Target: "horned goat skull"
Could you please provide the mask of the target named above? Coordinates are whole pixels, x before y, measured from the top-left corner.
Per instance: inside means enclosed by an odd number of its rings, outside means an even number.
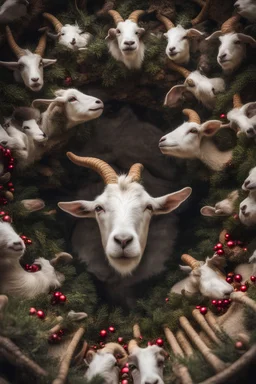
[[[141,15],[145,13],[145,11],[139,10],[134,11],[129,15],[128,19],[124,20],[118,12],[114,10],[109,10],[108,12],[113,18],[116,25],[116,28],[109,29],[108,34],[106,38],[109,50],[112,56],[118,61],[123,62],[125,66],[129,69],[137,69],[141,68],[144,58],[145,46],[142,37],[146,29],[138,27],[138,20]]]
[[[256,102],[250,102],[244,105],[243,104],[241,98],[239,94],[235,94],[233,97],[233,109],[227,113],[227,118],[230,123],[231,128],[235,130],[238,136],[241,133],[245,133],[247,137],[256,137]]]
[[[20,81],[23,80],[25,86],[32,90],[32,91],[37,92],[41,90],[44,84],[43,73],[43,68],[56,63],[57,60],[47,59],[43,58],[44,53],[46,45],[46,34],[43,34],[40,39],[37,47],[34,53],[28,50],[20,48],[15,41],[10,28],[6,25],[6,34],[9,45],[15,55],[17,56],[18,60],[17,62],[6,62],[0,61],[0,65],[7,67],[9,69],[14,71],[14,76],[16,81]]]
[[[185,93],[188,92],[192,93],[198,101],[202,103],[205,107],[209,109],[213,109],[215,104],[215,99],[217,94],[225,90],[225,81],[221,78],[208,78],[200,73],[199,71],[194,71],[192,72],[181,66],[169,60],[167,64],[169,68],[181,74],[185,79],[184,85],[174,85],[171,89],[167,94],[165,98],[164,105],[171,107],[176,107],[179,100],[183,98]]]
[[[187,159],[193,159],[198,158],[213,170],[221,170],[232,157],[232,151],[221,152],[218,149],[211,139],[211,138],[218,130],[222,128],[221,122],[217,120],[211,120],[201,124],[200,117],[194,110],[188,109],[184,109],[183,112],[189,118],[188,122],[184,123],[173,131],[161,138],[159,142],[159,147],[162,153],[171,156]]]
[[[67,155],[71,161],[78,165],[91,168],[101,176],[106,186],[104,192],[93,201],[83,201],[61,202],[57,205],[63,210],[74,216],[81,218],[96,218],[101,234],[102,245],[109,263],[117,272],[124,276],[129,274],[136,269],[142,258],[146,245],[150,221],[153,215],[166,214],[172,211],[188,198],[192,191],[190,187],[183,188],[182,190],[157,198],[153,198],[147,193],[139,182],[141,177],[141,172],[143,168],[142,164],[134,164],[130,169],[128,175],[118,176],[112,167],[103,161],[96,158],[84,157],[80,157],[68,152]]]
[[[55,40],[60,44],[65,46],[72,50],[82,50],[86,48],[91,37],[90,33],[83,32],[83,31],[77,24],[73,25],[67,24],[63,25],[56,17],[48,13],[43,13],[44,18],[51,22],[55,30],[56,34],[52,33],[47,30],[46,35]]]
[[[249,36],[242,33],[235,33],[235,26],[240,19],[240,15],[235,15],[223,23],[220,31],[213,32],[213,34],[206,38],[207,41],[211,41],[213,39],[219,38],[221,45],[220,43],[217,59],[218,64],[222,67],[224,73],[228,74],[234,71],[239,67],[246,56],[246,44],[250,44],[251,46],[256,47],[256,40]]]

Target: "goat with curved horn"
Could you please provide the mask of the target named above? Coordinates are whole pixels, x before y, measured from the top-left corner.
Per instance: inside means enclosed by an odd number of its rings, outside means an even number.
[[[124,20],[120,14],[115,10],[109,10],[108,13],[113,19],[116,25],[117,26],[119,22],[124,22]]]
[[[192,270],[200,267],[201,265],[200,261],[197,260],[190,255],[188,254],[184,254],[181,256],[181,260],[192,269]]]
[[[46,59],[42,57],[44,53],[46,45],[46,35],[44,34],[40,39],[37,47],[34,53],[28,50],[25,50],[19,47],[15,41],[10,28],[6,25],[6,34],[9,45],[12,50],[18,59],[18,62],[0,62],[0,65],[4,66],[13,71],[14,73],[15,80],[19,82],[23,81],[25,85],[33,91],[38,91],[42,88],[44,83],[43,76],[43,68],[50,65],[54,64],[57,60]]]
[[[54,16],[51,14],[45,12],[44,14],[43,12],[43,17],[49,21],[53,25],[56,32],[59,33],[60,33],[62,28],[63,28],[63,24]]]
[[[129,15],[128,20],[130,20],[134,22],[134,23],[138,23],[139,17],[144,14],[145,14],[145,11],[143,10],[137,10],[135,11],[134,11]]]
[[[142,164],[138,163],[134,164],[133,164],[130,169],[128,175],[129,176],[131,177],[133,181],[139,182],[141,179],[141,174],[143,170],[144,166]]]
[[[238,136],[242,133],[245,133],[247,137],[252,138],[256,137],[256,102],[250,102],[244,105],[241,98],[240,94],[236,93],[233,97],[233,109],[229,111],[227,115],[227,119],[229,120],[229,124],[232,129],[234,129]]]
[[[201,121],[199,116],[194,110],[190,109],[185,109],[182,111],[188,118],[188,122],[194,122],[198,124],[201,124]]]

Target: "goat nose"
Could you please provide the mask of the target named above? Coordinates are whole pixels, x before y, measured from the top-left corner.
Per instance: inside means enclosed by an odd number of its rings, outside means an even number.
[[[249,185],[250,184],[250,180],[244,182],[245,187]]]
[[[218,57],[221,59],[221,60],[225,58],[226,56],[226,54],[223,54]]]
[[[12,243],[14,244],[13,245],[18,246],[21,245],[19,246],[23,246],[23,242],[21,241],[17,241]]]
[[[164,142],[166,139],[166,137],[162,137],[159,141],[159,143]]]
[[[30,79],[34,82],[36,82],[40,79],[38,78],[32,78]]]
[[[47,134],[43,133],[43,137],[46,137],[46,135]]]
[[[246,211],[247,207],[247,205],[243,205],[241,208],[241,211],[244,213]]]
[[[254,134],[254,130],[251,126],[251,128],[247,129],[247,133],[250,134]]]
[[[124,249],[128,246],[127,245],[131,243],[133,239],[133,236],[129,236],[125,238],[116,236],[115,235],[114,239],[116,243],[120,245],[122,249]]]
[[[144,383],[146,384],[158,384],[159,383],[158,379],[154,381],[149,381],[151,382],[147,381]]]
[[[124,43],[125,45],[129,45],[130,46],[135,44],[135,41],[125,41]]]
[[[173,52],[175,49],[175,47],[173,47],[168,49],[170,50],[168,51]]]
[[[7,141],[3,141],[0,143],[4,146],[7,145],[8,142]]]
[[[71,42],[72,45],[76,44],[76,39],[74,37]]]
[[[96,104],[102,104],[102,101],[98,99],[98,100],[95,101]]]

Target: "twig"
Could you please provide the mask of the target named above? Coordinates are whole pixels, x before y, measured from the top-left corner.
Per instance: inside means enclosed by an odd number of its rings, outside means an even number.
[[[230,296],[230,297],[233,301],[238,302],[244,304],[249,307],[253,309],[256,313],[256,305],[255,301],[249,298],[245,293],[241,292],[232,292]]]
[[[139,325],[137,324],[136,323],[133,327],[133,335],[135,339],[139,339],[141,338],[141,334]]]
[[[177,341],[178,341],[185,354],[185,355],[189,357],[189,356],[193,355],[193,351],[192,347],[187,338],[182,330],[178,330],[176,334]]]
[[[212,312],[208,310],[207,314],[206,312],[205,318],[210,326],[213,330],[213,331],[217,332],[221,332],[221,330],[218,323],[217,322],[216,318]]]
[[[227,383],[228,380],[235,377],[235,375],[247,366],[253,361],[256,360],[256,345],[253,345],[250,350],[249,350],[245,353],[235,362],[223,371],[200,383],[199,384],[223,384]]]
[[[222,343],[221,340],[219,340],[213,331],[210,327],[205,319],[205,317],[200,313],[198,309],[194,309],[192,312],[192,314],[195,319],[207,335],[212,341],[219,345],[223,344]]]
[[[40,367],[39,365],[23,354],[19,348],[8,338],[1,336],[0,337],[0,356],[2,356],[6,358],[10,363],[18,367],[23,367],[30,371],[32,373],[38,376],[47,376],[48,374],[45,370]]]
[[[73,361],[75,365],[80,365],[82,362],[85,356],[86,352],[88,348],[88,344],[85,340],[83,344],[83,345],[80,351],[74,358]]]
[[[214,355],[211,351],[201,339],[197,333],[193,328],[189,322],[186,317],[182,316],[180,318],[180,323],[183,329],[184,329],[191,340],[197,347],[204,357],[213,368],[216,372],[218,372],[224,370],[226,366],[224,362]]]
[[[84,327],[80,327],[76,332],[73,337],[67,349],[66,353],[61,361],[57,378],[51,383],[54,384],[64,384],[66,380],[68,373],[68,372],[72,357],[77,346],[79,342],[85,331]]]

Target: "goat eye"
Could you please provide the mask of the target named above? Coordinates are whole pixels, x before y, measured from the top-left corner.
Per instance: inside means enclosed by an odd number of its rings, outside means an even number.
[[[42,123],[42,118],[38,119],[37,123],[40,124]]]
[[[23,70],[24,68],[24,64],[19,64],[18,68],[20,69],[18,70]]]
[[[103,211],[103,210],[102,206],[98,205],[97,207],[96,205],[95,211],[98,213],[102,211]]]
[[[71,97],[67,100],[70,102],[72,102],[77,101],[76,97],[72,96],[74,97]]]
[[[41,60],[39,64],[39,67],[43,66],[43,61]]]
[[[189,131],[189,133],[197,134],[198,132],[199,131],[195,128],[191,128]]]
[[[185,36],[181,39],[183,40],[187,40],[188,38],[188,36]]]
[[[132,371],[138,368],[133,364],[129,364],[129,369]]]
[[[118,29],[116,29],[116,33],[119,34],[122,32]]]
[[[31,129],[27,126],[25,126],[24,125],[23,130],[28,130]]]
[[[3,125],[4,128],[9,128],[10,126],[10,124],[8,123],[6,123],[4,124]]]
[[[163,360],[159,360],[157,363],[158,367],[162,367],[164,365],[164,361]]]
[[[64,36],[65,34],[66,33],[61,33],[61,36]]]
[[[153,208],[151,204],[147,205],[146,209],[151,210],[149,211],[153,211]]]
[[[215,94],[215,88],[212,88],[212,91],[215,96],[216,92]]]
[[[240,42],[242,41],[238,40],[234,42],[236,45],[240,45],[242,43]]]

